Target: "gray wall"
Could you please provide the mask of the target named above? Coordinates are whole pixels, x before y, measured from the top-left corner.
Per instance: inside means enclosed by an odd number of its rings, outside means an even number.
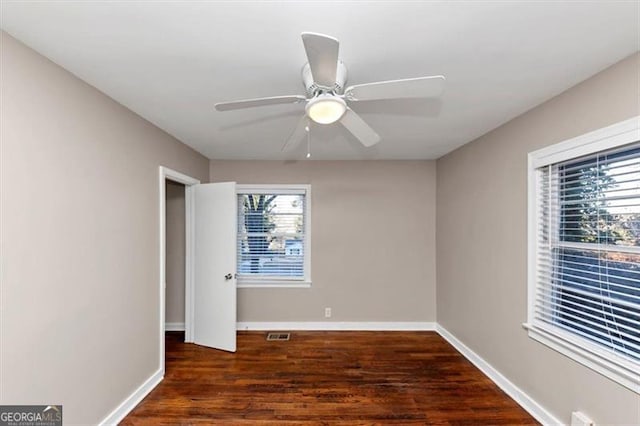
[[[328,162],[211,162],[4,33],[1,37],[2,88],[0,169],[2,309],[0,315],[2,342],[0,404],[63,403],[66,424],[93,424],[104,417],[158,368],[158,166],[162,164],[204,181],[235,180],[240,183],[311,183],[313,196],[312,253],[312,289],[243,289],[239,291],[239,321],[324,321],[324,307],[333,307],[333,321],[436,321],[436,163],[432,161]],[[530,151],[639,114],[638,97],[639,56],[623,62],[439,160],[437,190],[438,322],[565,422],[571,410],[582,409],[600,424],[640,424],[639,396],[528,338],[520,324],[526,320],[526,153]]]
[[[0,331],[2,337],[0,394],[1,404],[64,404],[65,424],[93,424],[99,422],[159,368],[159,211],[158,165],[164,165],[205,181],[208,177],[208,160],[74,76],[3,33],[1,37],[2,91],[1,122],[1,278],[2,302]]]
[[[638,395],[529,338],[521,325],[527,318],[527,153],[640,114],[638,81],[640,76],[639,55],[634,55],[471,143],[439,159],[437,163],[437,314],[438,322],[559,418],[568,423],[571,410],[583,410],[599,424],[640,424],[640,399]]]
[[[210,178],[212,182],[231,181],[248,184],[287,183],[311,184],[312,197],[311,252],[312,287],[301,289],[240,289],[238,295],[238,321],[324,321],[324,307],[332,307],[332,321],[435,321],[435,161],[210,161]]]
[[[167,180],[166,185],[166,281],[166,303],[165,322],[170,323],[185,323],[185,237],[185,189],[184,185]]]

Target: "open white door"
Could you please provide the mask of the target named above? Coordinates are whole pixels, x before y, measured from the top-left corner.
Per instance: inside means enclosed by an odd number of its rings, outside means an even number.
[[[236,267],[237,199],[235,182],[201,184],[192,186],[194,201],[194,269],[193,302],[193,343],[232,352],[236,351]]]

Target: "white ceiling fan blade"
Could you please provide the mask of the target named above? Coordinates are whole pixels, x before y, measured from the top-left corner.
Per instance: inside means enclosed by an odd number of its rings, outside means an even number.
[[[282,152],[287,151],[293,148],[299,144],[303,139],[303,137],[307,134],[307,130],[309,123],[306,115],[303,115],[299,121],[296,127],[284,144],[281,149]]]
[[[332,37],[316,33],[306,32],[302,34],[302,38],[314,82],[318,85],[331,88],[336,84],[336,74],[338,59],[339,41]]]
[[[352,101],[360,101],[409,98],[424,98],[437,97],[441,95],[444,89],[445,76],[434,76],[406,79],[385,81],[351,86],[345,90],[345,98]]]
[[[281,104],[299,103],[300,102],[306,101],[306,97],[299,95],[292,95],[288,96],[282,96],[259,98],[218,103],[214,104],[217,111],[225,111],[249,108]]]
[[[380,140],[380,136],[363,120],[355,112],[348,107],[340,121],[364,146],[369,147],[377,144]]]

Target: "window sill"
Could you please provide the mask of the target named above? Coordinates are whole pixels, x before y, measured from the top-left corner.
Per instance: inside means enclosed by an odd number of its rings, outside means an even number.
[[[265,280],[243,280],[237,282],[237,288],[311,288],[311,281],[281,281],[273,280],[275,281]]]
[[[640,394],[640,372],[633,362],[620,360],[620,362],[614,357],[595,349],[591,349],[586,345],[581,345],[573,342],[571,336],[563,336],[564,333],[551,331],[541,327],[527,323],[522,326],[528,330],[529,337],[572,359],[577,362],[599,373],[636,393]]]

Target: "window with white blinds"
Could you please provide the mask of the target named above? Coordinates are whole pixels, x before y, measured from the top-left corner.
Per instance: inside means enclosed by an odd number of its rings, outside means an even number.
[[[620,382],[640,393],[640,144],[636,134],[633,142],[553,162],[540,161],[532,168],[534,190],[533,211],[534,227],[530,222],[530,238],[535,237],[530,282],[529,328],[534,335],[554,347],[580,353],[583,364],[597,363],[606,375],[616,375]],[[558,150],[565,158],[570,154],[566,151]],[[629,142],[629,136],[620,141]],[[575,151],[584,152],[581,146]]]
[[[239,285],[250,283],[261,285],[273,284],[286,286],[309,282],[309,213],[308,208],[309,188],[306,184],[302,186],[288,185],[266,185],[254,186],[238,185],[238,226],[237,241],[238,275]]]

